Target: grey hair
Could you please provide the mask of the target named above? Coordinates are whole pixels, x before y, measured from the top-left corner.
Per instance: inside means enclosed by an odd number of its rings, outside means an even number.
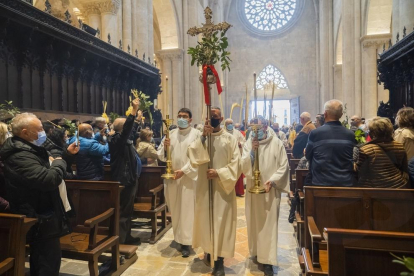
[[[262,125],[268,125],[268,122],[266,118],[261,115],[259,115],[258,114],[257,119],[262,122]]]
[[[25,127],[26,129],[33,119],[38,119],[37,116],[31,113],[23,113],[16,115],[13,119],[11,123],[12,128],[12,132],[14,136],[18,136]]]
[[[309,112],[303,112],[300,116],[300,118],[311,120],[311,116]]]
[[[225,123],[229,122],[233,123],[234,122],[233,119],[229,118],[228,117],[225,121]]]
[[[340,101],[336,99],[332,99],[332,100],[327,101],[324,106],[324,110],[328,112],[331,116],[336,117],[334,118],[338,120],[342,117],[343,113],[343,103]]]
[[[106,123],[106,119],[102,117],[96,117],[95,120],[95,122],[102,122]]]

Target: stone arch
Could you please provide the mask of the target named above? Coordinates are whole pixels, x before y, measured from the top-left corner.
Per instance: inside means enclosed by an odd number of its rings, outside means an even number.
[[[158,24],[161,41],[161,48],[162,50],[174,48],[181,48],[180,41],[181,41],[180,37],[179,26],[178,28],[179,23],[177,19],[177,13],[174,5],[173,0],[153,0],[153,4],[154,12],[158,20]]]
[[[391,33],[392,10],[393,0],[368,0],[365,7],[364,16],[364,23],[363,34],[365,35],[384,34]]]

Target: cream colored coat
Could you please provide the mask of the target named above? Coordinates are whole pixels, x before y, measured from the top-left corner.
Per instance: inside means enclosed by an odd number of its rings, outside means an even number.
[[[261,181],[262,185],[269,180],[276,184],[271,188],[269,193],[263,194],[252,194],[247,192],[245,197],[246,203],[246,213],[249,249],[251,256],[256,256],[259,263],[266,264],[277,265],[278,222],[281,196],[282,192],[288,192],[289,182],[289,167],[286,152],[282,142],[277,137],[271,136],[259,142],[259,169],[261,173]],[[241,161],[242,165],[242,170],[247,179],[247,191],[254,186],[254,180],[251,155],[252,147],[252,141],[250,138],[245,144]]]
[[[180,179],[174,180],[164,180],[164,192],[167,204],[171,214],[173,231],[174,235],[174,240],[178,243],[185,245],[192,245],[193,228],[194,220],[195,182],[197,179],[197,170],[191,166],[189,159],[187,156],[187,150],[190,145],[195,139],[199,139],[201,133],[196,129],[189,127],[183,130],[175,129],[170,133],[171,148],[170,146],[173,171],[180,170],[184,172],[184,174]],[[164,139],[163,139],[157,151],[159,159],[165,162],[166,158],[164,148]]]
[[[214,209],[213,213],[214,233],[214,260],[218,257],[230,258],[234,257],[237,219],[237,211],[235,190],[234,188],[239,176],[239,167],[240,153],[237,141],[233,136],[222,129],[218,132],[211,135],[213,148],[212,150],[213,168],[218,172],[218,178],[213,180]],[[198,179],[196,187],[196,200],[193,243],[194,248],[201,247],[205,253],[212,253],[210,237],[209,200],[209,182],[207,178],[207,172],[209,160],[210,160],[207,147],[208,141],[202,143],[201,139],[196,139],[190,147],[188,151],[191,163],[194,167],[198,167]]]
[[[407,153],[407,157],[408,161],[413,157],[414,157],[414,129],[412,128],[398,128],[394,133],[394,137],[395,141],[402,143]]]

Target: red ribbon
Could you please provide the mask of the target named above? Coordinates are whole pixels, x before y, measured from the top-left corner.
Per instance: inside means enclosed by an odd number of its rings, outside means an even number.
[[[222,93],[222,89],[219,77],[214,65],[203,65],[203,81],[204,89],[205,101],[206,105],[211,105],[209,92],[207,80],[207,69],[210,68],[216,78],[216,83],[219,96]]]

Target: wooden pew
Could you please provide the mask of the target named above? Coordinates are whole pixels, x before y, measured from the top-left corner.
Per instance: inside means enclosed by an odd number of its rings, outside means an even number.
[[[19,215],[0,213],[0,275],[17,275],[15,276],[25,275],[25,254],[26,234],[37,221],[35,218],[28,218],[24,215]]]
[[[151,219],[151,224],[152,230],[150,239],[143,242],[147,242],[154,244],[171,228],[172,224],[167,221],[167,206],[165,201],[163,180],[160,176],[166,171],[164,166],[151,167],[147,166],[143,166],[141,175],[139,179],[139,184],[135,200],[134,209],[134,218],[144,218]],[[159,214],[161,219],[160,228],[158,230],[158,220]]]
[[[403,265],[392,263],[393,257],[390,252],[400,257],[404,256],[414,258],[414,233],[407,233],[378,231],[356,230],[325,228],[324,233],[325,240],[327,241],[328,253],[328,269],[329,275],[341,276],[352,275],[398,275],[407,270]]]
[[[295,172],[300,160],[301,159],[291,159],[289,160],[290,174],[289,173],[290,181],[290,191],[293,192],[295,191],[296,177],[296,176]]]
[[[305,206],[304,210],[305,234],[305,246],[302,250],[302,254],[305,259],[306,264],[312,264],[313,270],[309,270],[311,266],[307,267],[307,275],[320,275],[327,274],[327,261],[326,242],[321,234],[324,228],[336,228],[366,230],[404,232],[414,232],[414,190],[402,189],[380,189],[358,188],[313,187],[312,187],[305,186]]]
[[[305,246],[304,239],[304,216],[303,218],[304,210],[304,200],[305,196],[304,195],[303,190],[305,179],[309,171],[308,169],[296,169],[296,191],[298,192],[299,196],[299,202],[296,209],[296,213],[295,216],[297,225],[296,230],[296,235],[297,239],[298,247],[301,248]]]
[[[73,206],[76,213],[76,217],[70,220],[74,231],[72,233],[61,238],[62,257],[88,261],[90,275],[98,275],[98,258],[109,249],[112,255],[110,270],[107,275],[121,275],[137,258],[136,254],[131,254],[127,256],[124,264],[120,266],[119,259],[120,253],[119,236],[119,217],[120,193],[123,188],[118,182],[104,181],[66,180],[68,195],[72,200]],[[135,251],[138,249],[134,246]]]

